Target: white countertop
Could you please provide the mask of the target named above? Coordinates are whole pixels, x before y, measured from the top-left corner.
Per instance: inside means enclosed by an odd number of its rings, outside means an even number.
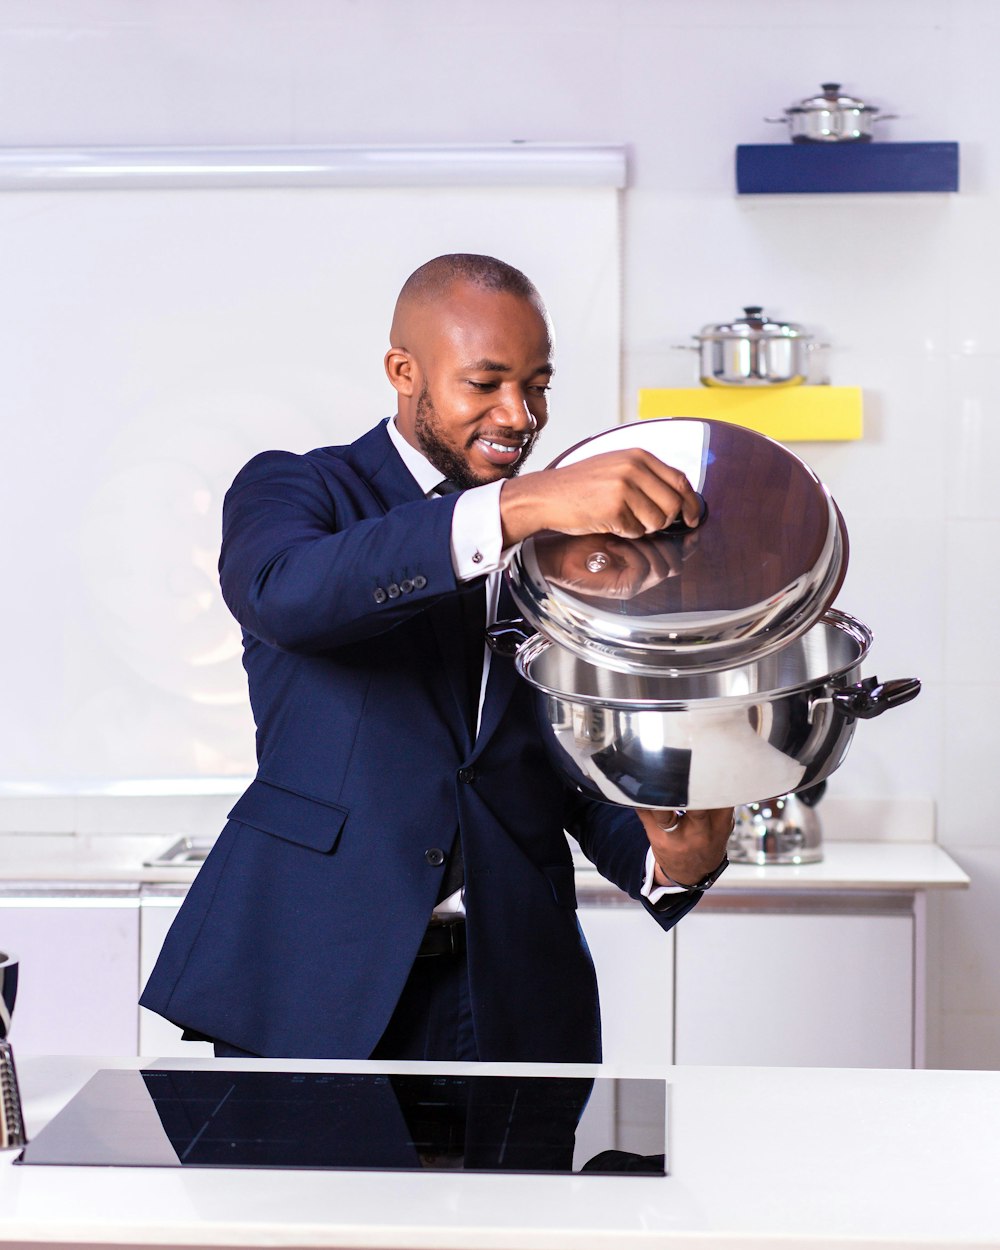
[[[731,865],[713,893],[752,890],[781,891],[917,890],[968,886],[969,878],[942,848],[933,842],[830,841],[824,844],[822,862],[806,865]],[[186,887],[196,874],[193,867],[145,868],[142,861],[156,856],[175,840],[170,835],[80,834],[0,834],[0,892],[46,883],[85,887],[108,883],[122,888],[145,885]],[[617,894],[588,864],[579,866],[577,877],[580,899]]]
[[[1000,1073],[839,1069],[671,1068],[658,1072],[551,1066],[549,1073],[662,1076],[669,1082],[669,1176],[538,1176],[419,1173],[40,1167],[12,1167],[13,1156],[0,1157],[0,1245],[302,1246],[511,1250],[611,1250],[633,1246],[724,1247],[914,1247],[1000,1246],[1000,1205],[995,1187],[1000,1161]],[[17,1064],[29,1135],[36,1132],[98,1068],[144,1066],[141,1060],[27,1058]],[[350,1071],[422,1071],[434,1065],[243,1061],[262,1068]],[[484,1074],[517,1071],[503,1065],[465,1065],[463,1069]],[[214,1063],[146,1060],[145,1066],[191,1067]]]

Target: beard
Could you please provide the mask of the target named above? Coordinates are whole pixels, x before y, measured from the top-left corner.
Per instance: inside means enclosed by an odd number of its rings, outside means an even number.
[[[418,397],[414,425],[414,431],[421,450],[432,465],[461,489],[470,489],[499,479],[497,475],[481,478],[474,473],[465,454],[446,440],[439,415],[434,406],[425,383]],[[517,475],[533,449],[538,433],[532,433],[524,444],[519,459],[511,465],[497,470],[500,477],[511,478]],[[466,449],[470,449],[481,434],[477,432],[469,438]]]

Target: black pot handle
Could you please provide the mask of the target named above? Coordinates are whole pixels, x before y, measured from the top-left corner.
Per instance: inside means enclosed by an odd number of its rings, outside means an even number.
[[[921,682],[915,678],[896,679],[881,683],[876,676],[846,688],[834,691],[830,699],[835,710],[848,719],[870,719],[892,708],[910,701],[918,695],[921,688]]]
[[[534,635],[536,631],[531,628],[523,618],[515,618],[496,622],[486,629],[486,639],[491,651],[497,655],[511,658],[516,655],[521,645]]]
[[[821,800],[827,789],[827,783],[825,779],[813,785],[797,791],[797,796],[801,802],[810,808],[814,808]]]

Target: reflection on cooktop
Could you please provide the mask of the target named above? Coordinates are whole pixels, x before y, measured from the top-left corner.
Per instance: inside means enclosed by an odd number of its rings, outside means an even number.
[[[665,1175],[666,1089],[664,1080],[519,1076],[240,1071],[212,1069],[101,1070],[22,1151],[19,1164],[259,1168],[504,1171],[508,1172]]]

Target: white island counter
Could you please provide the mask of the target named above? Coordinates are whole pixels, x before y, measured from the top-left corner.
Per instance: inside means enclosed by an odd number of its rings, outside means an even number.
[[[676,1067],[621,1075],[663,1076],[669,1082],[668,1176],[533,1176],[439,1172],[367,1172],[15,1166],[11,1155],[0,1158],[0,1246],[305,1246],[511,1250],[601,1250],[636,1246],[721,1247],[921,1247],[1000,1246],[1000,1073],[917,1071]],[[28,1132],[33,1135],[100,1067],[140,1067],[142,1062],[29,1057],[18,1064]],[[387,1071],[388,1064],[269,1062],[250,1065],[270,1069]],[[449,1065],[441,1070],[501,1074],[519,1070],[497,1065]],[[615,1074],[612,1069],[545,1068],[568,1075]],[[399,1065],[393,1071],[425,1071],[434,1065]],[[198,1064],[164,1061],[145,1066],[190,1067]]]

